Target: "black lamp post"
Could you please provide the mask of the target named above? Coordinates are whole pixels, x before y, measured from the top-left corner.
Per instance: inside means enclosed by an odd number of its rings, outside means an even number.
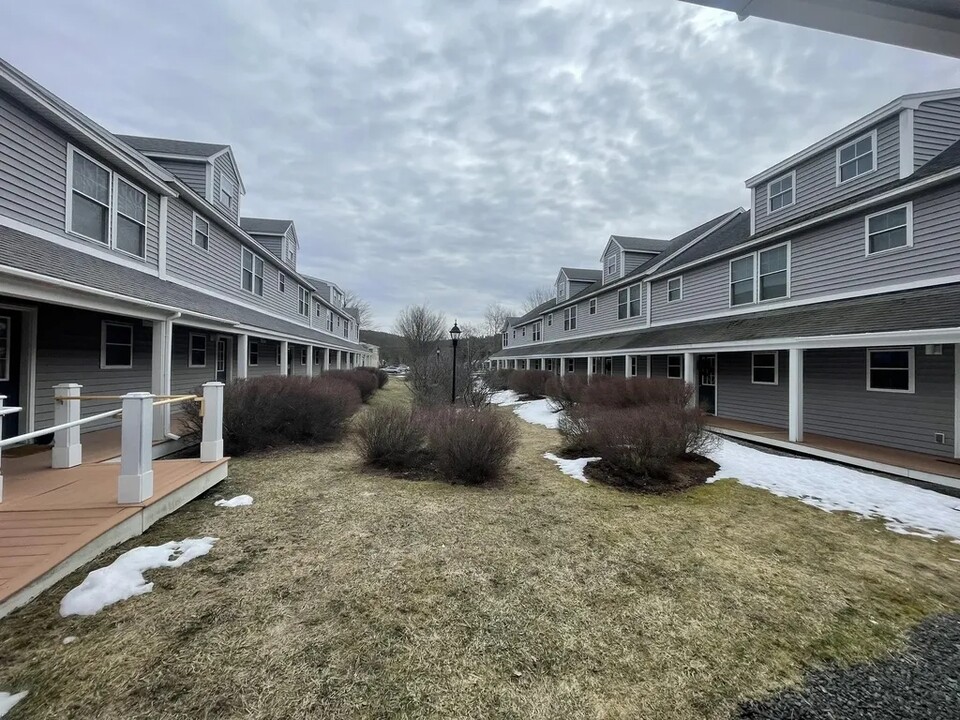
[[[456,359],[457,347],[461,332],[455,320],[454,326],[449,331],[452,343],[453,357],[451,403],[456,404],[456,367],[457,369]]]

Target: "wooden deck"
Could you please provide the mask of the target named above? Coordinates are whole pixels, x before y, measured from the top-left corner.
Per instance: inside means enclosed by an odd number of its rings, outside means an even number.
[[[784,429],[722,417],[710,417],[707,425],[718,433],[822,458],[913,479],[960,489],[960,463],[951,459],[810,433],[804,433],[803,443],[788,442],[788,432]]]
[[[87,462],[74,468],[56,470],[49,468],[49,453],[3,459],[4,496],[0,506],[0,617],[29,601],[43,590],[110,547],[140,534],[160,519],[227,477],[228,459],[212,463],[202,463],[198,460],[162,460],[154,462],[154,494],[146,503],[122,506],[117,504],[118,464],[106,462]],[[85,436],[84,457],[113,456],[116,450],[105,446],[97,452],[92,444],[89,454]]]

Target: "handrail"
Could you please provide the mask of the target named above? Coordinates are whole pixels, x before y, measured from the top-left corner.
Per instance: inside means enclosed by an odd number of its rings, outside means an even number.
[[[68,401],[93,400],[123,400],[125,395],[78,395],[74,396],[59,396],[54,399],[59,402]],[[158,400],[186,400],[200,398],[196,395],[155,395],[154,398]]]
[[[12,445],[61,430],[76,426],[119,415],[122,413],[122,409],[117,409],[58,425],[5,439],[0,440],[0,448],[6,447]]]
[[[153,403],[154,407],[170,404],[175,404],[181,402],[186,402],[190,401],[203,402],[201,397],[194,395],[184,395],[182,396],[158,396],[159,399]]]
[[[0,406],[0,417],[22,411],[22,407],[8,406]]]

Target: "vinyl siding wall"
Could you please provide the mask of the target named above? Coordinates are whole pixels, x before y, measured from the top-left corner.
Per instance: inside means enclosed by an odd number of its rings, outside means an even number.
[[[647,262],[657,254],[654,253],[625,252],[623,257],[624,259],[624,275],[628,274],[640,266]]]
[[[568,339],[588,334],[605,332],[616,333],[646,326],[646,288],[641,289],[641,305],[639,315],[625,320],[618,319],[618,289],[596,295],[597,313],[590,315],[590,298],[577,303],[577,331],[563,331],[564,308],[553,310],[553,325],[547,328],[546,317],[544,314],[544,341]],[[511,346],[514,341],[511,336]]]
[[[276,362],[276,355],[279,342],[268,340],[259,340],[249,339],[248,343],[256,343],[258,348],[258,365],[250,365],[248,361],[248,378],[277,375],[280,375],[280,368]]]
[[[836,182],[836,149],[850,141],[845,141],[826,150],[796,167],[795,204],[769,215],[767,211],[767,180],[755,187],[755,231],[759,233],[817,209],[899,178],[899,116],[894,116],[877,125],[877,153],[875,170],[838,186]],[[869,129],[860,135],[867,135]]]
[[[191,394],[204,383],[216,380],[216,343],[215,336],[211,333],[182,326],[174,326],[173,339],[171,377],[171,394]],[[202,335],[206,340],[206,363],[204,367],[194,368],[189,367],[189,338],[191,334]],[[228,367],[234,364],[229,362]]]
[[[104,249],[108,246],[66,233],[67,165],[67,137],[42,119],[6,96],[0,95],[0,214],[67,238],[78,243]],[[122,173],[118,173],[147,194],[147,210],[144,266],[156,268],[159,249],[159,198]],[[71,141],[72,144],[106,166],[111,166],[81,144]],[[118,256],[137,262],[132,256],[116,251]]]
[[[265,235],[250,233],[249,234],[262,245],[278,260],[283,260],[282,251],[282,242],[283,238],[278,236]]]
[[[752,352],[732,353],[718,353],[717,358],[717,416],[764,424],[779,428],[786,428],[788,424],[788,389],[789,367],[788,353],[781,350],[778,354],[778,385],[752,384]]]
[[[653,281],[652,286],[652,323],[670,321],[728,309],[729,305],[729,258],[725,258],[714,263],[682,272],[682,299],[671,303],[667,302],[667,286],[669,278]]]
[[[925,102],[914,111],[914,153],[915,169],[919,167],[940,153],[960,138],[960,99]]]
[[[621,278],[622,265],[621,261],[622,255],[619,246],[613,244],[611,248],[602,259],[603,283]],[[612,273],[607,273],[607,265],[611,258],[614,262],[614,267]]]
[[[212,201],[218,207],[223,209],[226,213],[235,223],[239,223],[239,211],[240,197],[239,180],[236,175],[228,156],[229,151],[219,156],[214,160]],[[225,175],[233,181],[234,187],[234,197],[232,205],[229,209],[220,203],[220,197],[221,175]]]
[[[154,161],[175,175],[184,183],[202,197],[206,197],[206,185],[207,179],[206,174],[208,165],[206,161],[195,162],[176,160],[165,158],[155,158]]]
[[[866,391],[866,349],[806,350],[804,364],[805,397],[804,402],[804,427],[807,432],[952,458],[954,438],[954,347],[945,344],[941,356],[926,356],[923,345],[915,348],[915,394],[876,392]],[[945,444],[939,444],[933,440],[936,432],[945,433]]]

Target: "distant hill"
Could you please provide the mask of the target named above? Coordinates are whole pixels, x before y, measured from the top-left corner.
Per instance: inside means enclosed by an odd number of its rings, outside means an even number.
[[[403,338],[398,335],[386,332],[360,329],[360,341],[378,346],[380,350],[380,361],[387,364],[395,364],[403,361]]]

